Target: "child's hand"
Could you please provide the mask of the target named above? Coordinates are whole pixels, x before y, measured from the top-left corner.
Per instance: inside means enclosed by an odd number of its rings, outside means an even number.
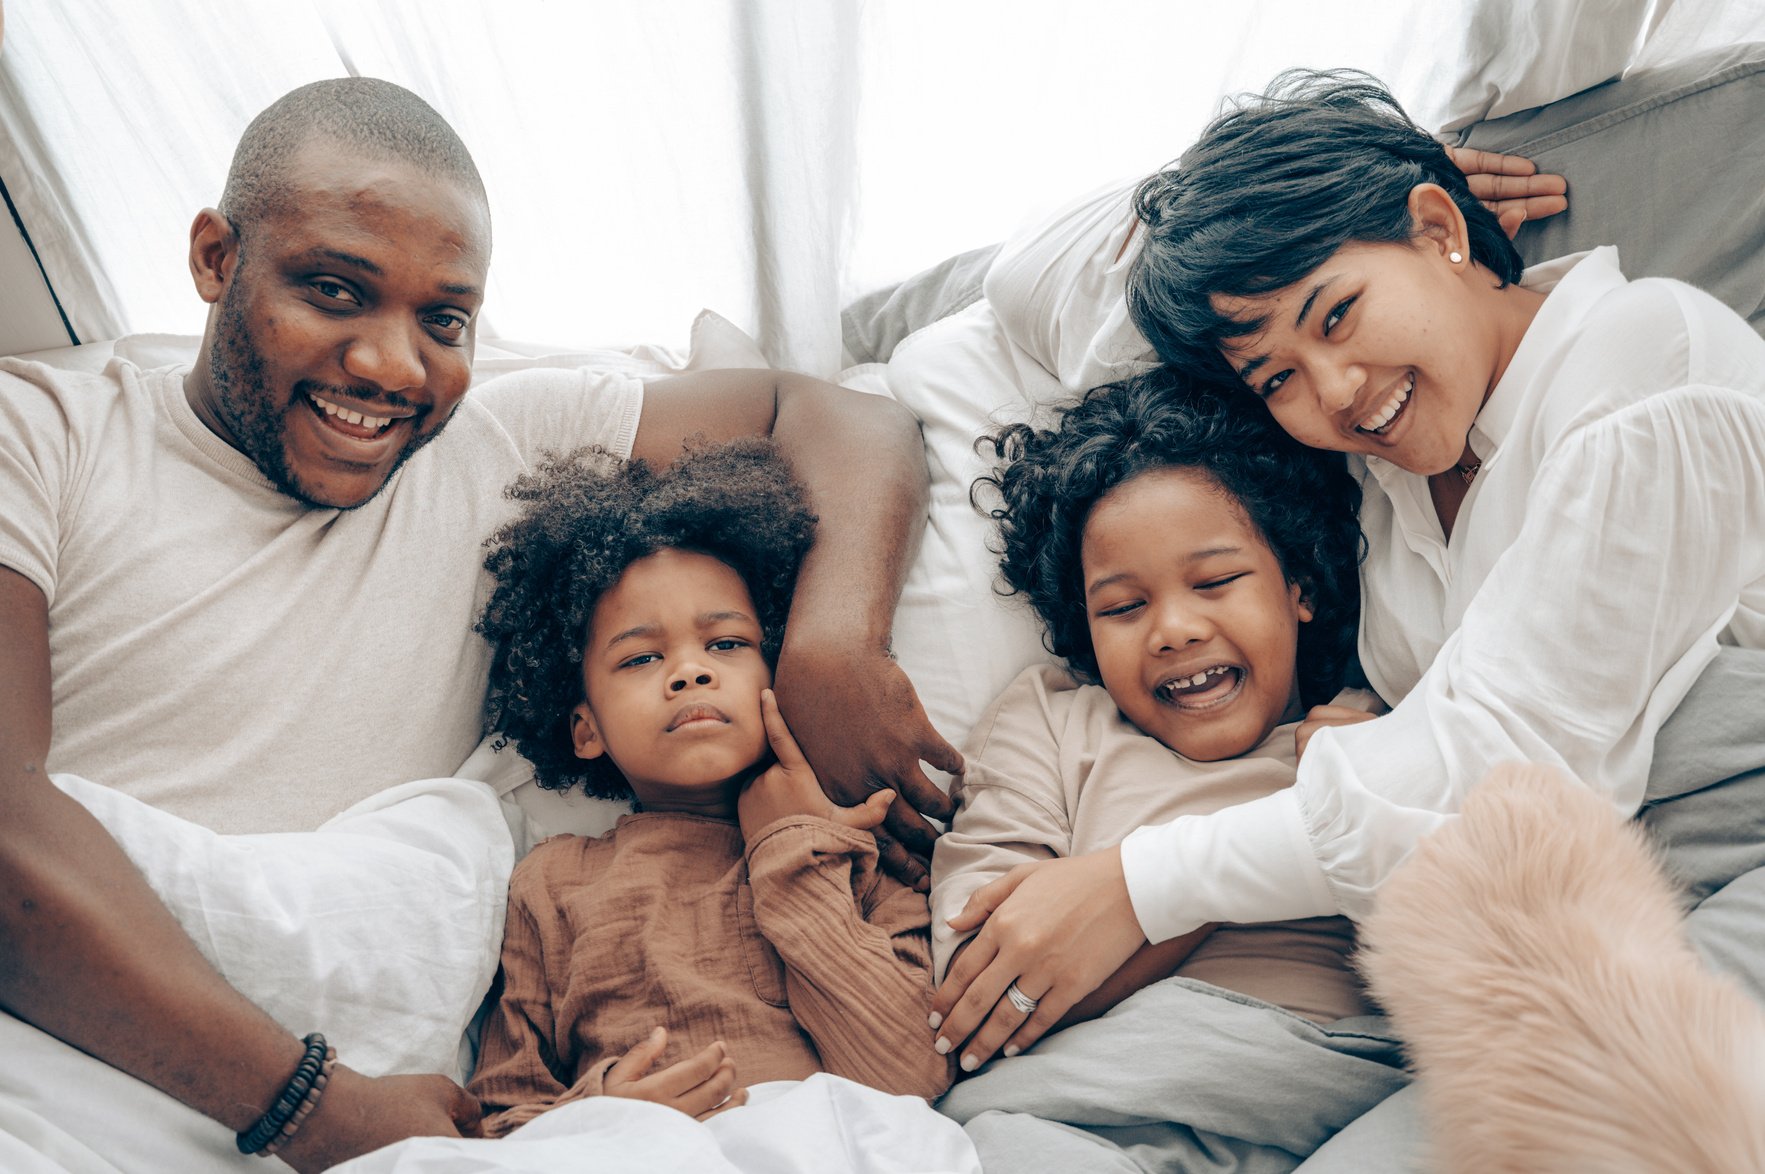
[[[1371,720],[1380,715],[1349,706],[1339,705],[1322,705],[1311,708],[1296,730],[1296,758],[1302,758],[1312,736],[1319,730],[1326,727],[1345,726]]]
[[[774,821],[796,815],[816,815],[858,830],[870,830],[882,823],[896,794],[891,788],[875,792],[862,804],[850,808],[838,806],[828,798],[785,723],[772,690],[762,692],[762,716],[776,762],[745,788],[738,799],[738,816],[744,839],[749,839]]]
[[[601,1089],[605,1095],[639,1099],[665,1105],[704,1121],[719,1112],[747,1103],[747,1088],[736,1088],[735,1066],[721,1041],[711,1044],[696,1055],[646,1076],[667,1045],[667,1029],[657,1026],[646,1040],[630,1050],[608,1070]]]

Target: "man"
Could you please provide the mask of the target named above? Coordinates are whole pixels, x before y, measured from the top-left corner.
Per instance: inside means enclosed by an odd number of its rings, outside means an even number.
[[[479,602],[481,542],[507,510],[499,490],[543,449],[594,443],[665,464],[686,439],[771,433],[810,489],[823,534],[805,565],[776,681],[788,720],[824,778],[837,779],[845,803],[882,784],[902,792],[891,827],[919,847],[929,832],[911,808],[947,813],[917,761],[959,770],[960,758],[932,729],[886,648],[890,617],[925,497],[923,457],[912,421],[892,403],[773,371],[704,373],[650,384],[580,372],[531,372],[466,393],[492,238],[483,187],[464,145],[434,110],[400,87],[363,78],[303,86],[272,105],[244,133],[219,207],[196,215],[188,256],[197,293],[211,306],[197,363],[190,371],[143,372],[119,363],[95,378],[5,362],[0,370],[0,747],[0,1008],[242,1132],[260,1120],[301,1062],[304,1046],[236,992],[209,966],[102,826],[49,781],[49,772],[78,773],[221,831],[308,830],[368,794],[406,779],[451,774],[477,742],[488,650],[469,628]],[[364,1077],[341,1060],[325,1094],[280,1155],[297,1169],[320,1169],[404,1136],[473,1130],[478,1107],[442,1076]]]

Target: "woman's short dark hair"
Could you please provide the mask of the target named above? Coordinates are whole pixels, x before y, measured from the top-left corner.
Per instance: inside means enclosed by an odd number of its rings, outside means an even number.
[[[571,735],[571,712],[585,699],[582,663],[595,604],[632,563],[663,549],[686,549],[716,558],[737,572],[749,591],[763,635],[761,652],[775,664],[800,563],[812,543],[816,518],[808,509],[805,492],[768,441],[749,439],[691,451],[660,473],[641,460],[622,461],[595,447],[549,457],[505,491],[524,508],[492,536],[485,565],[495,579],[492,594],[475,628],[494,646],[487,696],[487,729],[500,735],[499,748],[511,741],[534,766],[538,785],[563,791],[579,784],[590,796],[629,797],[629,785],[608,758],[578,759]]]
[[[1219,350],[1224,341],[1258,333],[1265,323],[1257,317],[1235,318],[1216,312],[1211,296],[1256,297],[1284,289],[1312,273],[1347,243],[1408,243],[1416,233],[1406,201],[1415,185],[1431,182],[1447,191],[1466,218],[1471,256],[1506,284],[1520,277],[1521,260],[1494,215],[1471,194],[1465,177],[1438,142],[1410,120],[1394,97],[1376,79],[1356,71],[1292,71],[1279,75],[1266,94],[1245,98],[1213,122],[1175,164],[1143,181],[1135,195],[1135,211],[1146,227],[1144,244],[1127,277],[1127,300],[1133,320],[1163,360],[1234,387],[1240,382]]]
[[[1297,663],[1302,698],[1308,705],[1326,702],[1341,688],[1351,659],[1358,621],[1361,536],[1358,521],[1360,490],[1339,454],[1309,449],[1287,436],[1252,396],[1224,396],[1169,367],[1093,389],[1066,411],[1052,431],[1014,424],[984,441],[1001,461],[993,474],[976,482],[977,497],[986,485],[997,491],[1001,503],[988,511],[999,526],[1002,575],[1012,594],[1024,594],[1045,624],[1045,644],[1084,681],[1100,681],[1088,624],[1081,555],[1084,526],[1096,504],[1118,486],[1149,470],[1177,467],[1205,472],[1236,500],[1273,552],[1287,579],[1299,585],[1315,616],[1300,628]]]

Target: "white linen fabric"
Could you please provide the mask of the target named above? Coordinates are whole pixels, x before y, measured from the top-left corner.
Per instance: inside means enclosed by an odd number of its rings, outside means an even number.
[[[1765,342],[1710,296],[1672,280],[1625,281],[1613,249],[1529,270],[1524,283],[1551,292],[1475,424],[1469,442],[1483,464],[1447,544],[1431,508],[1424,479],[1368,459],[1362,515],[1371,550],[1363,571],[1362,661],[1374,686],[1396,708],[1380,719],[1315,735],[1292,789],[1223,813],[1142,829],[1123,843],[1123,860],[1134,909],[1152,941],[1163,940],[1209,920],[1250,921],[1367,910],[1379,885],[1422,836],[1449,818],[1470,786],[1500,761],[1527,760],[1560,766],[1605,794],[1627,816],[1642,802],[1656,732],[1723,643],[1765,648]]]
[[[918,1098],[890,1095],[824,1072],[802,1081],[765,1082],[751,1087],[749,1103],[701,1122],[663,1105],[609,1096],[588,1098],[553,1109],[502,1139],[417,1139],[401,1142],[336,1167],[336,1174],[546,1174],[562,1170],[589,1169],[609,1174],[980,1174],[980,1162],[962,1129]]]
[[[595,443],[629,453],[642,403],[641,384],[629,376],[583,371],[520,371],[472,390],[439,438],[412,457],[374,500],[353,511],[308,508],[277,491],[251,461],[205,428],[185,398],[182,367],[143,371],[119,359],[96,377],[5,359],[0,374],[0,561],[40,586],[48,600],[55,731],[47,768],[93,779],[220,832],[308,830],[369,795],[412,778],[452,775],[479,743],[490,648],[471,628],[487,595],[481,543],[513,507],[499,491],[545,449]]]
[[[205,956],[230,983],[294,1034],[322,1030],[346,1064],[369,1075],[430,1071],[463,1078],[461,1035],[489,987],[499,954],[514,846],[495,794],[483,784],[457,779],[420,780],[382,791],[308,833],[223,836],[77,776],[55,775],[54,783],[87,807],[112,834]],[[259,1168],[256,1159],[238,1154],[232,1132],[159,1091],[15,1018],[0,1014],[0,1167],[9,1169],[178,1171],[182,1174]]]

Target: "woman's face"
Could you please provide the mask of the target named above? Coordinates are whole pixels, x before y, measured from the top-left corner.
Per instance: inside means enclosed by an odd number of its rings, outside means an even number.
[[[1452,262],[1450,249],[1425,236],[1410,244],[1357,244],[1346,246],[1306,278],[1276,293],[1255,298],[1215,297],[1216,308],[1235,317],[1267,316],[1262,332],[1230,340],[1222,352],[1287,433],[1314,448],[1378,456],[1423,476],[1445,472],[1464,459],[1468,432],[1511,354],[1487,296],[1495,278],[1466,259]]]

